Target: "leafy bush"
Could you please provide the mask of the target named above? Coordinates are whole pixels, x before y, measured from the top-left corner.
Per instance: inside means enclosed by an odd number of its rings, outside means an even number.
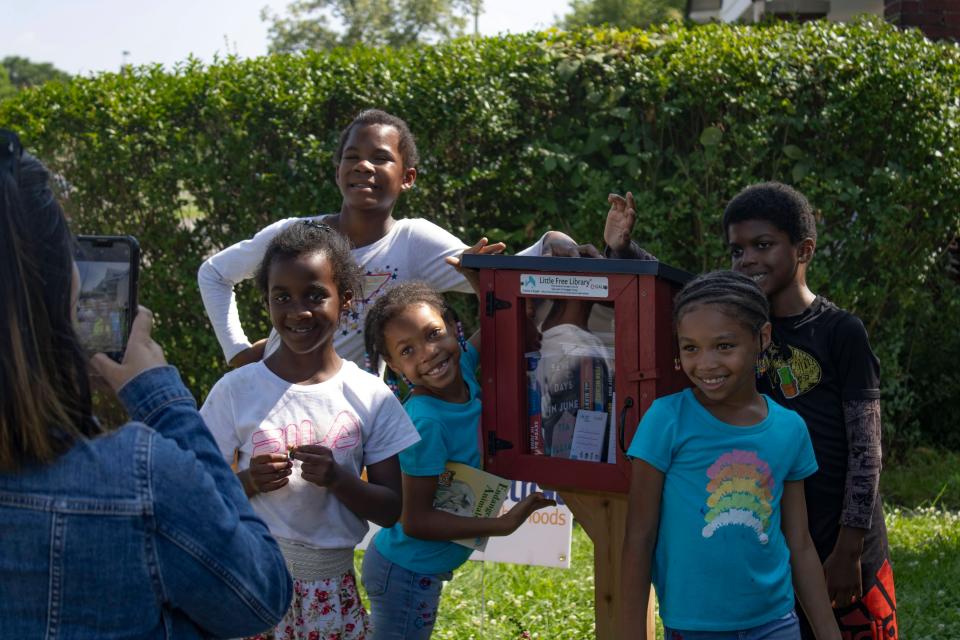
[[[951,416],[960,414],[960,301],[956,287],[943,276],[942,249],[960,221],[960,46],[928,42],[917,31],[903,32],[876,20],[847,25],[778,23],[759,27],[664,27],[646,32],[601,30],[460,40],[435,46],[394,50],[356,49],[201,64],[191,59],[171,72],[152,66],[29,90],[0,106],[0,122],[20,130],[28,146],[66,179],[65,203],[78,232],[132,233],[141,239],[145,263],[142,300],[158,312],[158,337],[197,393],[204,394],[225,369],[195,286],[195,271],[204,257],[281,217],[336,210],[339,204],[331,160],[338,132],[359,109],[376,105],[407,118],[418,137],[423,159],[416,188],[402,199],[395,214],[433,219],[469,241],[483,234],[520,247],[551,226],[600,243],[607,192],[633,190],[639,202],[638,238],[665,261],[696,271],[728,265],[718,223],[724,204],[741,186],[776,178],[803,190],[819,210],[820,242],[811,272],[811,287],[862,316],[883,364],[885,425],[900,444],[925,439],[960,446]],[[254,335],[265,335],[268,325],[251,286],[241,291],[241,313]]]

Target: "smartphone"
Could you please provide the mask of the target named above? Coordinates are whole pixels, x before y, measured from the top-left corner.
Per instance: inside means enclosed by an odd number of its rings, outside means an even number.
[[[133,236],[105,236],[81,235],[76,237],[77,243],[75,262],[79,271],[81,284],[77,310],[77,332],[82,343],[89,354],[101,352],[118,361],[122,359],[136,311],[140,253],[139,244]]]

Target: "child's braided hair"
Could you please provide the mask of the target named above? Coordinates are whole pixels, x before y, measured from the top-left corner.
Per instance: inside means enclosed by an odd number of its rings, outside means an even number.
[[[674,325],[678,325],[684,314],[702,305],[717,305],[726,314],[741,322],[756,335],[764,324],[769,321],[769,304],[766,297],[758,285],[746,275],[728,270],[721,270],[700,275],[687,283],[674,299]]]

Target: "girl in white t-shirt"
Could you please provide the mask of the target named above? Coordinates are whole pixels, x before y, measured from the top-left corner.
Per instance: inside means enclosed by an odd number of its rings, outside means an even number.
[[[200,411],[226,459],[237,460],[238,475],[254,508],[277,539],[294,580],[294,596],[290,609],[278,626],[254,638],[359,639],[368,635],[367,615],[357,591],[353,567],[353,549],[368,531],[368,520],[390,528],[401,513],[401,475],[397,454],[420,439],[398,400],[381,380],[338,356],[332,341],[343,319],[351,310],[355,291],[359,290],[359,274],[345,238],[327,225],[306,220],[285,229],[270,242],[256,277],[281,344],[264,360],[228,373],[214,386]],[[366,466],[368,483],[360,478]]]
[[[310,218],[327,224],[343,233],[351,243],[353,257],[362,270],[362,291],[357,291],[353,312],[342,323],[334,338],[335,350],[344,358],[363,365],[363,329],[366,310],[375,299],[400,282],[420,279],[439,291],[473,292],[464,278],[444,260],[462,253],[466,245],[447,231],[422,218],[393,219],[393,210],[400,196],[413,187],[417,177],[418,154],[414,138],[403,119],[378,110],[361,112],[342,133],[334,156],[337,183],[343,198],[339,212]],[[271,239],[284,229],[303,219],[289,218],[268,225],[253,237],[226,248],[203,262],[198,273],[198,282],[203,302],[227,361],[235,367],[257,361],[274,349],[278,342],[277,334],[250,344],[240,322],[234,292],[235,285],[253,276]],[[562,232],[548,231],[533,245],[520,253],[532,255],[600,255],[591,245],[578,245]],[[499,252],[505,247],[501,242],[487,246],[486,251]]]

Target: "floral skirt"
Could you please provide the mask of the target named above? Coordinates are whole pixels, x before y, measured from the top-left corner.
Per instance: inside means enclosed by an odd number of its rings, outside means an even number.
[[[369,635],[368,615],[359,596],[355,575],[352,570],[339,577],[312,581],[293,579],[294,593],[290,607],[284,617],[274,629],[251,637],[250,640],[365,640]]]

